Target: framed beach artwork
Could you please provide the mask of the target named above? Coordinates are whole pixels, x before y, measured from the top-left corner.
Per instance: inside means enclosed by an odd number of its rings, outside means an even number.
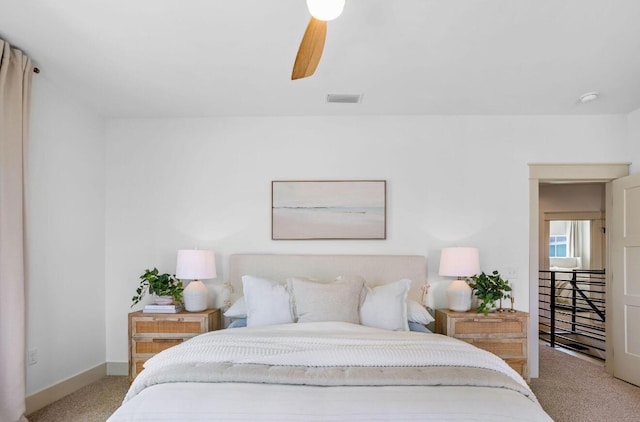
[[[386,180],[341,180],[339,181],[272,181],[272,240],[349,239],[386,239]]]

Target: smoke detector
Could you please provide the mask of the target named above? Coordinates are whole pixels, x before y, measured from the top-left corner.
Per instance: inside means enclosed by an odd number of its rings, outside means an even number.
[[[584,94],[579,97],[579,101],[584,104],[594,101],[598,99],[600,95],[598,91],[591,91],[593,92],[588,92]]]

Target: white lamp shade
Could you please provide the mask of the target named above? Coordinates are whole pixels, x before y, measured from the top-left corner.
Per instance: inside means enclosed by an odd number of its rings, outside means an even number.
[[[480,273],[479,256],[479,252],[477,248],[463,247],[454,247],[452,248],[446,248],[442,249],[439,271],[439,275],[445,276],[464,277],[471,276]]]
[[[215,257],[213,251],[205,250],[179,250],[177,255],[176,276],[178,279],[185,280],[195,280],[214,279],[218,275],[216,274]]]
[[[334,19],[338,17],[342,12],[344,8],[345,4],[345,0],[307,0],[307,6],[310,13],[314,18],[324,21],[329,21]]]

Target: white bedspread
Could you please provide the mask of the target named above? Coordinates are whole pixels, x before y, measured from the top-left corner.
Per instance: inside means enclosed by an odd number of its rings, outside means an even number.
[[[436,415],[433,420],[449,419],[454,420],[550,420],[540,407],[524,380],[501,359],[466,343],[445,336],[408,332],[393,332],[345,323],[309,323],[215,331],[199,336],[157,355],[149,360],[130,388],[122,406],[109,421],[154,420],[319,420],[429,420],[425,415]],[[299,372],[293,371],[294,377],[269,384],[259,377],[248,383],[244,378],[228,379],[212,373],[222,367],[231,369],[231,373],[254,368],[265,368],[263,374],[281,375],[288,367],[313,369],[303,371],[302,381],[296,377]],[[444,368],[470,368],[466,371],[477,378],[509,377],[503,384],[478,381],[479,388],[468,386],[468,380],[446,387],[432,385],[446,385],[447,372],[427,372]],[[455,406],[455,397],[463,391],[472,408],[463,409]],[[343,378],[328,384],[323,378],[332,370]],[[185,395],[177,391],[198,391],[197,396]],[[248,405],[239,404],[238,393]],[[369,382],[379,374],[382,381]],[[516,383],[519,388],[510,388],[509,383]],[[207,400],[195,400],[204,395]],[[425,380],[433,373],[433,380]],[[318,381],[312,377],[321,374]],[[159,406],[162,412],[152,407]]]

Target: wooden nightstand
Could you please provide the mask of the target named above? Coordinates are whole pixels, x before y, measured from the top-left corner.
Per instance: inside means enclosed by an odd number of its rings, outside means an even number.
[[[435,316],[435,333],[444,334],[467,342],[497,355],[503,359],[526,380],[529,381],[527,343],[528,313],[518,311],[514,313],[506,312],[502,313],[492,312],[488,316],[474,311],[464,312],[457,312],[446,309],[437,309]]]
[[[142,371],[144,362],[161,351],[178,344],[199,334],[220,329],[221,325],[220,309],[209,309],[201,312],[190,312],[184,311],[177,313],[145,313],[141,311],[129,313],[129,379],[130,383]]]

